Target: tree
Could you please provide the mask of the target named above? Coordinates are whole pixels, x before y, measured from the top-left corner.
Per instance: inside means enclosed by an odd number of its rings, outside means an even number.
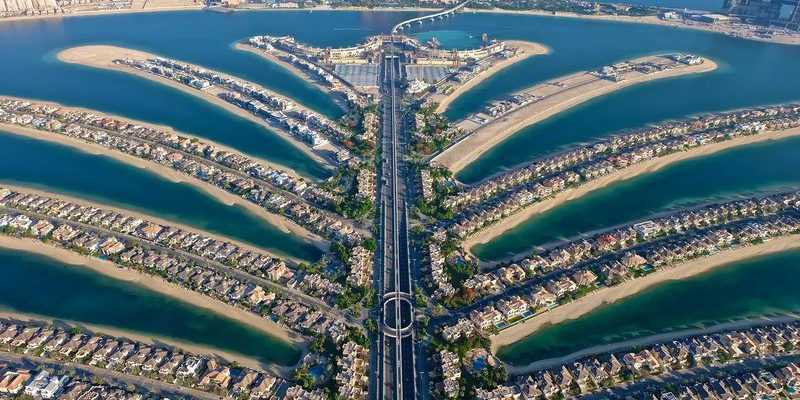
[[[307,365],[303,364],[292,372],[292,380],[305,389],[310,389],[315,385],[315,380],[313,376],[309,372]]]

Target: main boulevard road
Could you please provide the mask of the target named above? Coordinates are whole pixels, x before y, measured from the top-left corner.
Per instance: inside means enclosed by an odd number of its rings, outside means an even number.
[[[381,321],[377,347],[379,361],[376,399],[417,399],[416,385],[417,381],[415,364],[414,313],[412,301],[412,288],[413,280],[409,258],[407,188],[403,180],[408,175],[404,157],[405,142],[401,124],[402,94],[397,88],[402,72],[402,53],[397,53],[393,35],[385,46],[382,72],[383,126],[382,137],[381,182],[379,195],[380,209],[381,253],[378,258],[380,266],[375,284],[381,299],[379,315]]]

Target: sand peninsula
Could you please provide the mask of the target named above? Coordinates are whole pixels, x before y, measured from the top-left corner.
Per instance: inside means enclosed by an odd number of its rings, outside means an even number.
[[[646,174],[655,172],[665,167],[679,162],[709,155],[732,148],[766,141],[779,140],[800,135],[800,127],[785,130],[765,132],[756,135],[744,136],[722,142],[714,143],[671,154],[641,162],[593,180],[574,189],[568,189],[511,215],[500,223],[493,224],[478,231],[464,241],[464,248],[470,249],[479,244],[484,244],[529,220],[530,218],[612,184]],[[530,252],[524,252],[517,256],[528,257]]]
[[[439,163],[456,173],[478,158],[487,151],[522,129],[590,100],[636,84],[667,78],[712,71],[717,68],[717,63],[703,57],[703,63],[696,65],[681,64],[673,68],[646,74],[636,71],[625,72],[624,80],[617,82],[604,78],[594,71],[585,71],[537,84],[513,94],[532,96],[535,100],[496,118],[479,112],[453,124],[469,133],[430,159]],[[661,64],[674,63],[665,56],[650,56],[629,61],[633,63],[657,63]],[[489,122],[481,123],[477,118],[482,118]]]
[[[329,87],[323,84],[318,80],[313,78],[308,74],[290,62],[283,61],[278,55],[289,55],[289,53],[277,48],[271,51],[266,51],[253,46],[249,44],[240,42],[235,44],[235,48],[239,50],[248,52],[266,60],[271,63],[276,65],[319,90],[331,98],[341,108],[346,111],[349,107],[346,98],[340,94],[335,92]]]
[[[333,167],[330,162],[315,152],[305,144],[285,131],[275,128],[264,120],[243,109],[221,99],[217,95],[206,90],[198,90],[166,78],[140,71],[136,69],[113,63],[114,60],[127,58],[141,61],[160,56],[137,50],[105,45],[89,45],[70,48],[59,52],[57,56],[60,61],[127,73],[168,86],[204,100],[238,116],[249,120],[265,128],[270,132],[278,135],[313,160],[329,168]],[[214,73],[227,78],[237,79],[272,93],[272,91],[249,81],[216,71]],[[298,109],[312,111],[289,97],[280,94],[281,97],[291,100]],[[213,71],[211,69],[180,61],[180,62]]]
[[[296,346],[305,340],[297,334],[288,330],[266,318],[261,318],[255,314],[193,291],[178,285],[172,284],[156,277],[136,271],[119,267],[110,261],[94,257],[87,257],[60,247],[49,245],[33,239],[26,239],[0,235],[0,247],[20,251],[41,255],[57,261],[76,266],[88,268],[107,277],[131,283],[140,285],[156,292],[205,309],[248,325],[289,344]]]
[[[270,213],[249,201],[208,183],[190,177],[168,167],[152,162],[147,161],[135,156],[111,150],[98,144],[88,143],[74,138],[61,135],[49,134],[35,129],[0,123],[0,130],[10,133],[69,146],[89,154],[104,156],[143,169],[150,171],[174,183],[184,183],[195,187],[226,206],[232,206],[237,205],[243,207],[258,217],[285,233],[296,235],[315,244],[319,248],[323,249],[327,248],[325,240],[285,217]]]
[[[304,261],[285,255],[276,254],[260,247],[242,242],[217,233],[213,233],[197,228],[167,220],[159,217],[118,207],[108,205],[94,201],[82,199],[75,197],[55,192],[50,192],[21,185],[17,185],[0,183],[0,188],[6,188],[15,191],[53,198],[89,207],[93,207],[135,217],[141,219],[163,226],[169,226],[196,233],[217,240],[231,243],[247,251],[263,253],[271,257],[280,258],[287,261],[297,263]]]
[[[438,93],[431,95],[428,99],[434,102],[438,102],[436,113],[444,113],[452,102],[471,89],[505,69],[511,66],[527,59],[533,56],[550,54],[550,49],[543,45],[533,42],[514,40],[503,40],[508,47],[521,49],[522,53],[514,57],[503,60],[492,64],[490,68],[478,74],[464,84],[459,86],[452,92],[445,95]]]
[[[532,334],[545,327],[581,317],[599,307],[613,303],[619,300],[636,294],[655,285],[674,280],[679,280],[700,274],[721,266],[766,255],[800,248],[800,235],[793,235],[775,238],[761,244],[753,245],[722,251],[718,253],[679,264],[672,268],[659,270],[643,277],[631,280],[616,286],[602,288],[574,301],[541,313],[526,321],[518,324],[502,331],[497,335],[491,337],[492,345],[492,350],[495,354],[502,347],[516,342]]]
[[[201,355],[209,355],[218,357],[228,362],[235,362],[246,367],[275,374],[285,378],[291,375],[291,367],[265,363],[244,355],[193,343],[178,339],[118,328],[106,325],[86,323],[84,322],[31,313],[26,313],[7,310],[0,310],[0,320],[7,320],[29,324],[45,324],[64,329],[74,327],[80,328],[82,333],[105,335],[137,341],[150,345],[162,347],[169,346],[191,353]],[[297,343],[303,346],[305,344]]]
[[[295,235],[313,244],[321,249],[327,249],[327,242],[323,239],[295,222],[285,217],[268,212],[257,205],[243,198],[211,184],[191,177],[166,166],[118,151],[113,150],[98,144],[86,142],[70,136],[55,134],[16,125],[0,123],[0,130],[13,134],[69,146],[86,153],[107,157],[135,167],[148,170],[171,182],[188,184],[200,190],[221,203],[228,206],[237,205],[243,207],[269,224],[275,227],[284,233]],[[53,105],[67,110],[77,110],[101,114],[96,111],[76,108],[64,107],[55,103],[36,101],[36,103]],[[144,123],[124,118],[109,116],[133,124],[155,127]],[[220,148],[237,153],[239,152],[220,145]],[[205,139],[199,139],[211,145],[217,145]],[[195,137],[177,132],[175,133],[189,137]]]
[[[771,317],[744,318],[712,325],[707,327],[686,329],[662,333],[623,341],[597,345],[560,357],[539,360],[523,365],[516,365],[505,363],[507,371],[513,375],[525,374],[566,364],[587,357],[598,354],[616,352],[636,347],[644,347],[692,336],[708,335],[733,330],[746,329],[767,324],[790,323],[800,321],[800,314],[790,313],[789,314]]]

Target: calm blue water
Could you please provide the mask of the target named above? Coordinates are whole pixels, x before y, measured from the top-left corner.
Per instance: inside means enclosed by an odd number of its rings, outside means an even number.
[[[0,131],[0,182],[28,186],[142,212],[231,237],[283,254],[307,260],[317,260],[321,255],[321,251],[313,245],[291,235],[280,231],[243,207],[224,205],[193,186],[183,183],[172,183],[146,170],[127,165],[103,156],[92,155],[61,145],[6,133]]]
[[[565,322],[542,330],[500,350],[499,356],[509,363],[522,365],[538,360],[567,355],[584,348],[684,329],[701,328],[732,320],[767,315],[776,315],[800,311],[800,293],[797,289],[797,281],[800,277],[800,251],[789,251],[719,267],[706,273],[680,281],[667,282],[644,291],[634,296],[600,308],[579,319]]]
[[[778,141],[767,142],[731,149],[712,155],[675,164],[653,173],[617,183],[555,208],[531,219],[484,245],[476,246],[472,251],[483,260],[504,260],[522,252],[530,250],[535,246],[569,238],[580,234],[642,218],[655,213],[678,209],[711,202],[727,200],[740,196],[754,196],[760,193],[800,187],[800,138],[796,137]]]
[[[0,273],[4,276],[0,281],[0,310],[11,310],[79,322],[114,327],[146,334],[172,338],[187,342],[209,346],[252,357],[263,362],[290,365],[297,361],[300,352],[292,346],[251,327],[212,312],[166,296],[138,285],[109,278],[82,266],[67,265],[46,257],[19,251],[0,249]],[[31,284],[36,284],[36,290],[32,291]]]
[[[51,100],[166,125],[207,138],[296,169],[307,176],[324,179],[331,173],[270,132],[181,92],[125,74],[60,63],[54,56],[61,49],[84,44],[110,44],[131,47],[189,61],[254,81],[293,98],[334,118],[342,113],[332,101],[306,83],[255,56],[232,48],[234,42],[255,34],[293,35],[302,41],[321,46],[342,46],[356,43],[416,13],[392,12],[296,12],[273,13],[247,12],[232,13],[182,12],[84,17],[7,23],[0,23],[0,94]],[[473,182],[556,149],[611,134],[619,130],[700,113],[800,99],[800,48],[746,41],[712,33],[624,23],[516,15],[464,14],[415,29],[421,38],[436,36],[449,47],[465,47],[486,32],[490,38],[532,40],[552,49],[549,55],[534,57],[506,69],[455,101],[446,114],[453,119],[464,117],[494,99],[523,88],[567,74],[649,54],[677,51],[696,53],[716,60],[721,67],[712,73],[649,83],[626,89],[585,104],[524,131],[496,147],[457,176],[465,182]],[[168,183],[149,174],[101,157],[85,155],[62,147],[0,134],[0,181],[28,184],[156,214],[293,254],[314,253],[306,244],[291,243],[241,210],[222,206],[185,185]],[[621,184],[551,213],[559,215],[516,237],[517,243],[494,249],[494,257],[502,258],[537,244],[608,224],[622,222],[660,210],[748,191],[766,190],[799,183],[798,161],[800,142],[796,140],[755,146],[692,162]],[[669,0],[672,6],[684,6],[682,0]]]

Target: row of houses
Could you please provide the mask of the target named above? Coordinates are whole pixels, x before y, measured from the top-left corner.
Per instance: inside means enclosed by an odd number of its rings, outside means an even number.
[[[800,127],[800,114],[792,117],[780,118],[755,124],[741,124],[732,129],[712,130],[688,136],[672,137],[668,139],[610,155],[604,155],[573,167],[567,170],[528,183],[522,187],[497,197],[479,207],[474,207],[461,213],[454,218],[448,231],[457,237],[466,237],[486,226],[493,224],[535,203],[570,189],[645,161],[712,144],[732,140],[737,138]]]
[[[165,248],[186,252],[228,266],[244,270],[253,275],[292,287],[298,287],[310,294],[314,293],[319,297],[332,303],[343,289],[341,285],[315,274],[306,274],[289,267],[285,262],[258,251],[242,248],[233,243],[181,228],[153,222],[146,219],[88,205],[84,205],[52,197],[0,187],[0,206],[72,221],[128,235]],[[35,236],[48,236],[43,229],[35,223],[25,229],[31,229]],[[121,240],[119,246],[124,246]]]
[[[446,260],[438,244],[433,243],[428,245],[428,256],[430,268],[430,280],[434,288],[433,297],[440,299],[444,299],[449,298],[456,294],[456,290],[450,281],[450,276],[445,272]]]
[[[286,45],[291,39],[291,43],[296,43],[293,38],[285,37],[261,36],[255,36],[248,39],[247,44],[266,53],[274,54],[280,60],[293,66],[330,89],[334,94],[338,94],[345,98],[351,107],[365,108],[369,106],[371,102],[370,97],[363,94],[352,88],[336,75],[325,68],[317,64],[316,60],[309,58],[306,51],[300,51],[295,45]]]
[[[0,19],[9,17],[20,16],[56,15],[61,14],[68,15],[74,13],[96,12],[118,10],[126,10],[131,8],[132,4],[132,0],[35,0],[31,1],[6,1],[0,2]]]
[[[499,101],[480,111],[469,115],[454,124],[464,127],[469,133],[473,133],[482,127],[510,114],[523,110],[529,105],[539,101],[579,87],[583,90],[585,85],[593,85],[599,87],[609,86],[627,79],[633,79],[657,72],[668,71],[687,67],[687,63],[675,62],[670,55],[650,57],[634,62],[625,62],[604,67],[597,71],[588,71],[584,73],[568,77],[566,81],[561,81],[538,85],[516,93],[510,101]],[[568,86],[567,81],[577,81],[577,87],[574,83]]]
[[[0,213],[0,228],[3,234],[29,236],[79,253],[105,258],[121,266],[145,271],[173,283],[232,305],[246,309],[260,316],[267,310],[271,319],[289,329],[304,332],[310,329],[327,334],[338,343],[345,337],[346,325],[342,322],[286,296],[279,297],[258,284],[239,276],[224,274],[212,266],[196,264],[189,259],[172,255],[168,252],[142,246],[129,241],[123,236],[110,235],[80,228],[66,223],[62,224],[45,219],[36,220],[23,213]],[[309,274],[301,281],[288,280],[287,286],[318,296],[331,283],[317,274]]]
[[[800,104],[786,104],[754,109],[749,109],[721,114],[708,115],[685,121],[670,122],[611,137],[592,144],[571,149],[539,159],[527,166],[510,171],[454,194],[445,200],[444,205],[456,211],[536,179],[539,179],[585,162],[604,154],[615,153],[673,137],[690,135],[713,129],[730,128],[740,125],[774,119],[791,117],[800,114]]]
[[[455,139],[463,134],[463,129],[451,124],[443,115],[436,113],[430,113],[428,116],[421,112],[415,112],[412,116],[410,123],[412,131],[412,141],[417,144],[418,150],[422,151],[427,154],[444,147]],[[423,149],[418,147],[422,144],[433,148]]]
[[[348,242],[357,242],[361,239],[353,227],[344,220],[305,200],[328,203],[327,195],[320,189],[309,187],[303,182],[296,181],[285,173],[255,166],[243,172],[229,169],[228,165],[217,165],[208,158],[195,156],[169,146],[150,143],[148,139],[132,136],[130,130],[120,132],[58,119],[57,108],[37,107],[31,108],[43,114],[31,114],[28,110],[33,104],[26,101],[8,100],[0,104],[0,122],[36,129],[42,132],[59,134],[128,154],[163,165],[247,199],[269,211],[287,216],[310,230],[323,236]],[[275,188],[296,189],[305,199]]]
[[[350,270],[350,273],[347,277],[347,282],[352,285],[357,286],[367,287],[371,286],[374,266],[374,253],[361,246],[358,246],[352,249],[348,262]]]
[[[343,355],[337,359],[338,374],[334,377],[338,385],[338,396],[343,399],[362,400],[366,398],[368,393],[367,389],[369,382],[369,350],[353,341],[349,341],[342,346],[342,351]]]
[[[444,395],[445,398],[454,398],[458,396],[460,392],[461,364],[460,358],[454,353],[446,349],[444,349],[434,356],[434,359],[437,363],[438,371],[440,374],[435,388]]]
[[[740,221],[709,229],[699,234],[688,234],[660,241],[643,249],[614,256],[602,261],[586,262],[545,275],[521,295],[507,295],[484,307],[470,311],[469,319],[476,329],[467,327],[460,321],[442,330],[445,339],[452,342],[462,337],[504,328],[532,317],[542,308],[555,308],[565,300],[569,302],[576,293],[580,296],[595,288],[599,280],[605,286],[613,286],[645,275],[663,267],[679,267],[686,261],[738,247],[745,246],[783,236],[794,235],[800,232],[800,220],[792,216],[778,214],[752,221]],[[505,289],[504,283],[493,280],[494,275],[485,274],[479,279],[474,279],[480,286],[473,287],[476,296],[502,293]],[[542,273],[538,266],[532,265],[534,272]],[[517,270],[524,276],[524,270],[517,265]]]
[[[260,117],[264,118],[274,126],[302,139],[313,147],[318,147],[323,142],[334,140],[340,143],[350,137],[351,133],[345,130],[336,123],[320,115],[299,107],[290,100],[280,96],[252,83],[235,78],[225,76],[216,72],[178,61],[159,57],[155,57],[144,60],[129,59],[116,59],[114,63],[178,82],[198,90],[207,90],[214,86],[224,89],[222,98]],[[348,151],[337,147],[337,152],[350,158]],[[320,144],[309,143],[309,137],[319,138]]]
[[[648,400],[675,400],[680,399],[693,400],[758,399],[787,398],[794,398],[800,389],[800,366],[796,363],[790,363],[776,370],[761,369],[757,371],[727,376],[722,379],[712,378],[707,382],[701,383],[685,383],[676,388],[662,387],[660,393],[652,395]]]
[[[157,398],[152,396],[145,396],[139,393],[131,392],[124,388],[107,384],[93,383],[82,377],[71,377],[64,375],[51,374],[48,370],[44,369],[37,372],[17,365],[0,363],[0,394],[12,398],[16,396],[27,396],[36,399],[81,400],[98,400],[102,399],[125,400],[142,400],[146,398]]]
[[[584,395],[610,388],[623,384],[629,385],[634,382],[666,372],[686,370],[701,365],[712,365],[720,366],[733,363],[743,359],[764,358],[780,355],[800,353],[800,325],[796,322],[783,324],[767,325],[752,328],[688,337],[650,345],[640,349],[597,355],[517,377],[513,385],[504,385],[496,389],[478,391],[477,398],[486,400],[501,399],[549,399],[561,396],[572,397],[577,394]],[[737,390],[725,390],[720,385],[719,397],[697,397],[703,399],[741,399],[756,398],[758,394],[778,394],[783,391],[763,391],[762,385],[742,384],[735,386]],[[786,382],[790,388],[799,384],[800,368],[791,363],[788,368],[780,371],[788,372]]]
[[[493,271],[476,275],[463,285],[477,293],[497,293],[507,287],[519,284],[527,280],[556,270],[569,269],[582,262],[595,259],[652,241],[658,237],[669,234],[681,234],[689,231],[756,217],[767,217],[795,209],[800,209],[800,192],[791,192],[716,204],[692,210],[682,211],[669,215],[601,232],[587,238],[583,238],[563,244]],[[636,267],[625,263],[634,263],[629,257],[622,257],[622,263],[628,268]]]
[[[367,168],[360,168],[356,177],[356,190],[357,195],[363,198],[374,202],[376,198],[376,173]]]
[[[103,335],[75,333],[54,327],[6,322],[0,322],[0,350],[33,354],[60,362],[66,361],[118,371],[128,375],[139,376],[177,384],[195,389],[233,396],[247,395],[253,398],[269,398],[281,379],[266,373],[244,368],[235,371],[227,364],[210,356],[200,356],[187,353],[179,349],[155,346],[127,339]],[[46,390],[54,396],[60,393],[59,389],[51,387]],[[64,381],[59,386],[63,387]]]

